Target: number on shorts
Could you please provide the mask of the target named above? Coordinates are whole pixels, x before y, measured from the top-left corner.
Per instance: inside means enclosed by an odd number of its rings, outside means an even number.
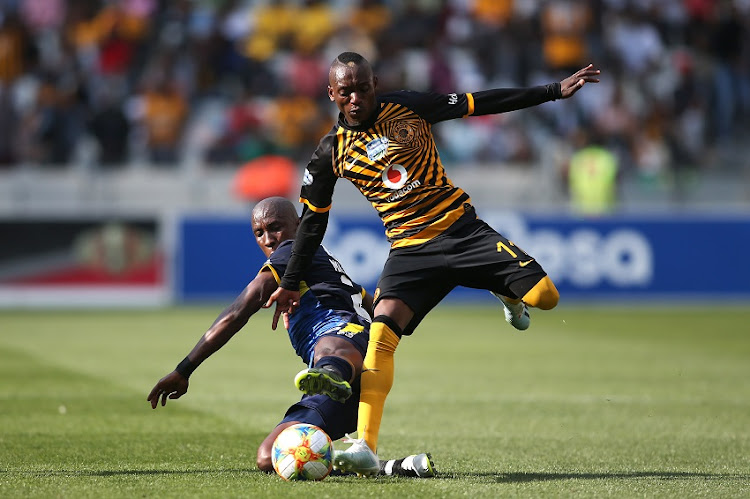
[[[497,252],[501,252],[501,254],[503,250],[507,251],[514,259],[517,258],[517,254],[501,241],[497,243]],[[508,242],[512,245],[514,244],[512,243]]]
[[[506,251],[515,259],[518,258],[516,251],[510,249],[509,245],[513,247],[521,253],[527,257],[530,256],[524,250],[517,246],[511,241],[508,241],[508,245],[503,242],[501,241],[497,243],[497,252],[503,253],[501,252]]]

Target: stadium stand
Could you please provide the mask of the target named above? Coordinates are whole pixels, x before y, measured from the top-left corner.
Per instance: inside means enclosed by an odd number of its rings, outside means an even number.
[[[576,99],[511,114],[448,122],[437,127],[440,151],[452,174],[477,198],[493,184],[488,202],[542,206],[566,202],[567,163],[581,139],[593,135],[619,158],[620,207],[749,203],[750,103],[750,2],[743,0],[545,0],[409,0],[166,1],[162,0],[1,0],[0,15],[0,213],[116,206],[137,210],[163,207],[229,209],[244,201],[228,196],[234,172],[242,165],[265,155],[283,155],[302,168],[318,139],[334,120],[324,89],[328,64],[341,50],[359,50],[373,62],[383,91],[404,88],[438,92],[469,91],[502,86],[525,86],[552,81],[591,61],[602,67],[602,83]]]

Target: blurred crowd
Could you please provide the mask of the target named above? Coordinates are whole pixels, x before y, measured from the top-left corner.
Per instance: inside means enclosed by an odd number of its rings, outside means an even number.
[[[23,164],[55,169],[85,162],[95,168],[123,168],[139,162],[173,170],[189,163],[234,167],[264,155],[283,155],[303,164],[335,120],[335,109],[326,96],[327,68],[338,53],[349,50],[362,53],[374,64],[381,92],[404,88],[445,93],[541,84],[559,80],[591,62],[602,69],[602,82],[566,101],[546,104],[524,112],[446,122],[435,127],[444,161],[451,167],[494,161],[531,164],[543,157],[562,157],[587,144],[600,143],[616,154],[622,170],[648,176],[680,168],[708,168],[721,150],[743,144],[750,120],[750,0],[49,0],[0,0],[0,168],[16,168]]]

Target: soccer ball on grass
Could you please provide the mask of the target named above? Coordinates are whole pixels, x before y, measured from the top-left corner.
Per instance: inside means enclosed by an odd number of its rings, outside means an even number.
[[[275,439],[272,450],[272,462],[274,470],[285,480],[322,480],[331,472],[333,461],[333,444],[329,436],[319,427],[308,424],[295,424],[284,429]]]

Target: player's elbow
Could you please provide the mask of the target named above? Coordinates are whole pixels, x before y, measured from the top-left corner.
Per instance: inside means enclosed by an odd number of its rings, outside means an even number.
[[[256,462],[258,469],[264,472],[269,473],[274,471],[272,461],[270,449],[265,448],[262,445],[258,450]]]

